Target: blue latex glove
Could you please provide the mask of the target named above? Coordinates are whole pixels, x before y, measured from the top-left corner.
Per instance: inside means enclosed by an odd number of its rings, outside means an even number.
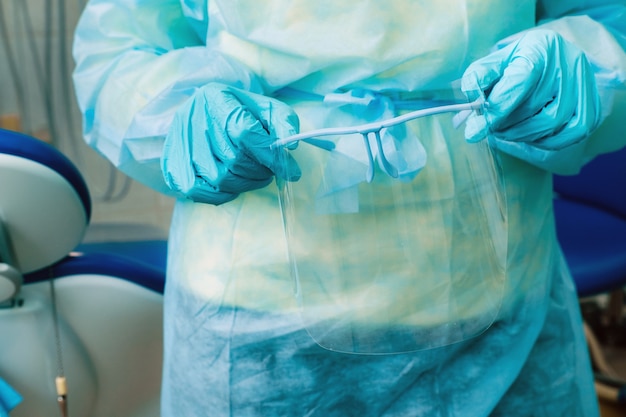
[[[468,141],[475,142],[489,135],[494,139],[495,146],[505,152],[546,169],[565,164],[559,162],[559,151],[568,147],[576,148],[601,122],[601,104],[593,72],[583,52],[552,30],[535,29],[525,33],[515,42],[471,64],[466,70],[462,80],[462,88],[468,95],[477,88],[485,92],[487,99],[486,108],[482,115],[473,115],[466,121],[465,136]]]
[[[293,182],[299,178],[300,171],[294,159],[283,149],[271,149],[270,145],[278,138],[289,136],[298,132],[299,118],[289,106],[277,100],[218,83],[209,83],[203,87],[177,111],[165,142],[161,163],[165,181],[170,188],[195,201],[217,205],[233,200],[241,193],[267,186],[272,180],[274,175]]]

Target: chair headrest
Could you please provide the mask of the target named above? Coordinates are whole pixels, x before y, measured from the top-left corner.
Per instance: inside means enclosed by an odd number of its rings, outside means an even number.
[[[81,241],[91,216],[91,201],[85,181],[71,161],[51,145],[20,133],[0,129],[0,213],[0,262],[9,263],[23,274],[52,264],[63,258]]]

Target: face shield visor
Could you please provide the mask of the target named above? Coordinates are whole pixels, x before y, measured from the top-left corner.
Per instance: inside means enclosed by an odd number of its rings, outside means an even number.
[[[273,146],[285,146],[298,163],[302,174],[298,182],[277,181],[295,293],[307,331],[320,346],[333,351],[367,354],[389,354],[436,348],[472,338],[487,330],[498,316],[504,291],[507,239],[506,197],[498,160],[487,139],[477,143],[467,143],[457,126],[472,112],[481,111],[485,99],[479,97],[473,101],[458,102],[404,113],[397,116],[355,126],[340,126],[311,131],[277,141]]]

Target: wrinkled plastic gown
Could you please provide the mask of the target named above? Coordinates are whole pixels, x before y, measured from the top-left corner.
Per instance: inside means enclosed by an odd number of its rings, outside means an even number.
[[[475,144],[466,143],[453,125],[454,114],[443,114],[418,119],[364,136],[360,134],[326,136],[300,142],[291,152],[298,162],[303,174],[298,182],[279,182],[281,204],[295,291],[307,330],[319,345],[330,350],[352,353],[398,353],[440,347],[471,338],[484,332],[496,319],[502,302],[505,279],[507,232],[504,189],[497,161],[486,140]],[[327,126],[348,126],[389,117],[389,100],[383,97],[365,106],[360,102],[327,106]],[[451,132],[430,132],[448,125]],[[306,106],[298,110],[306,121]]]

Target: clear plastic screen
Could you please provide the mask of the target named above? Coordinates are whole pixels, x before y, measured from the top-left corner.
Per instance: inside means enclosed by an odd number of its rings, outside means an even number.
[[[487,140],[471,144],[464,141],[462,132],[453,127],[456,117],[477,107],[461,110],[448,106],[439,114],[423,115],[363,126],[350,133],[322,129],[317,136],[300,135],[298,146],[287,151],[296,159],[302,172],[301,178],[296,182],[278,181],[279,195],[296,295],[307,331],[320,346],[333,351],[368,354],[390,354],[441,347],[479,335],[493,323],[499,312],[504,290],[507,238],[504,188],[497,161]],[[394,126],[401,124],[416,135],[394,144]],[[288,140],[276,144],[292,143]]]

